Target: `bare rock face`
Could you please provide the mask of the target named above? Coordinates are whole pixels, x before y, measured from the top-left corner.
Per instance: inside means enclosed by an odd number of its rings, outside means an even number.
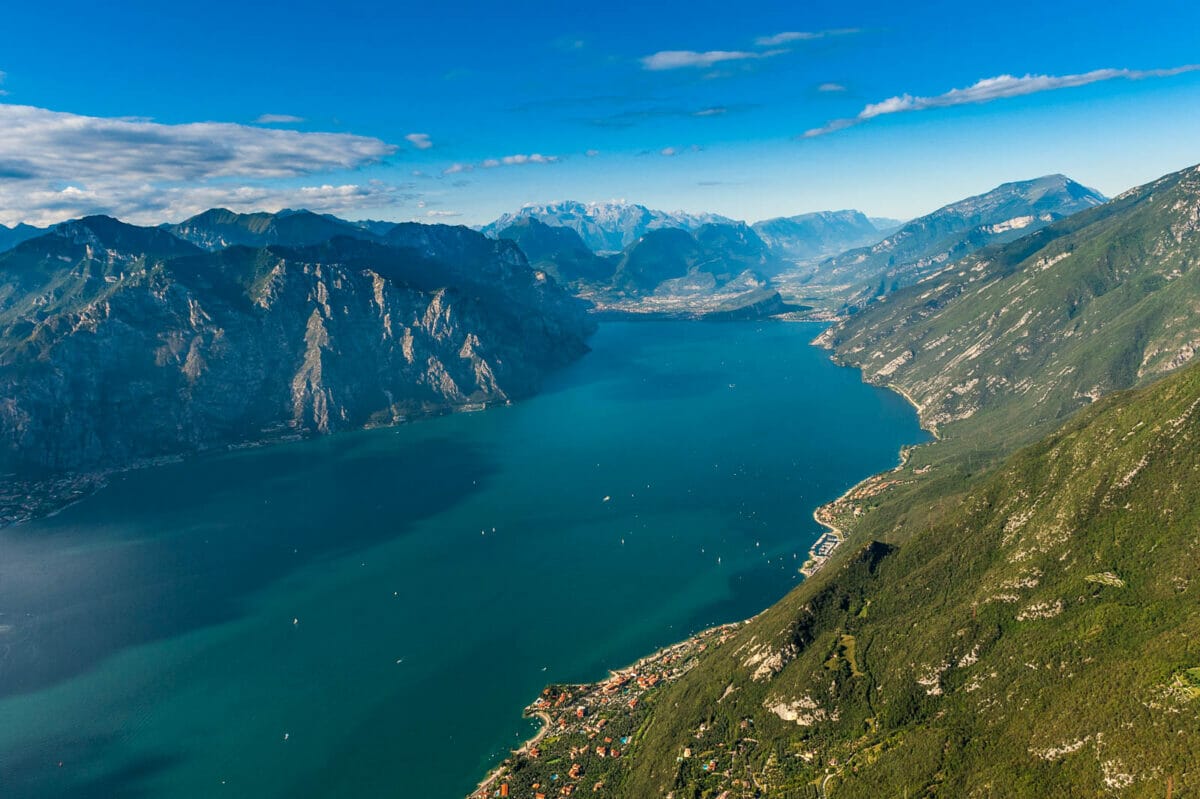
[[[466,228],[407,225],[386,243],[339,238],[305,248],[239,246],[207,253],[162,231],[130,226],[102,217],[67,223],[0,256],[0,451],[6,471],[20,476],[104,469],[147,458],[282,436],[318,434],[382,424],[471,404],[499,402],[531,394],[546,373],[583,355],[591,328],[583,305],[529,265],[514,243],[492,241]]]

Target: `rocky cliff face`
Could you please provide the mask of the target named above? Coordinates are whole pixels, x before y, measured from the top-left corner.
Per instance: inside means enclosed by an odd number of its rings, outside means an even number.
[[[208,254],[161,231],[132,227],[102,217],[67,224],[0,257],[0,444],[6,469],[20,476],[117,467],[139,459],[292,434],[316,434],[400,421],[413,415],[511,399],[532,393],[543,374],[584,354],[590,327],[583,304],[567,296],[550,278],[530,268],[517,247],[462,228],[413,227],[393,245],[338,238],[312,248],[238,247]]]
[[[868,381],[902,387],[921,408],[924,423],[940,427],[969,421],[983,410],[1004,408],[1013,427],[1048,424],[1110,392],[1136,385],[1193,361],[1200,338],[1196,314],[1200,284],[1200,168],[1191,167],[1125,193],[1108,204],[1075,215],[1007,245],[988,248],[958,262],[829,329],[820,339],[844,362],[862,368]]]

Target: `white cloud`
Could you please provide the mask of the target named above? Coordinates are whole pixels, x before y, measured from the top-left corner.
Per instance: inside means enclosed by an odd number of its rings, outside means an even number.
[[[344,215],[361,208],[378,208],[400,204],[417,197],[406,187],[372,181],[365,184],[332,185],[328,184],[294,187],[222,185],[162,188],[145,185],[137,187],[119,187],[103,184],[87,187],[68,185],[60,189],[43,187],[21,190],[0,180],[0,223],[11,224],[21,221],[43,226],[67,219],[94,214],[107,214],[135,224],[151,225],[166,221],[179,221],[213,207],[221,207],[240,212],[280,210],[284,208],[299,208]]]
[[[397,149],[376,138],[347,134],[311,133],[214,122],[167,125],[142,120],[90,117],[27,106],[0,104],[0,168],[18,166],[32,179],[88,182],[97,179],[120,179],[132,182],[179,182],[227,178],[289,178],[342,169],[353,169],[377,163]]]
[[[596,149],[589,149],[584,152],[584,155],[587,157],[592,158],[600,155],[600,151]]]
[[[824,135],[848,128],[885,115],[970,104],[989,102],[995,100],[1084,85],[1116,79],[1139,80],[1177,75],[1200,70],[1200,65],[1186,65],[1177,68],[1150,70],[1104,69],[1064,76],[1028,75],[1021,77],[1006,75],[983,79],[964,89],[953,89],[941,95],[925,97],[906,94],[893,97],[866,106],[854,117],[833,120],[821,127],[806,131],[803,135],[808,138]]]
[[[0,71],[0,84],[4,83],[7,77],[7,73]],[[5,96],[9,93],[0,87],[0,97]]]
[[[678,148],[672,146],[668,146],[660,150],[660,155],[667,157],[672,157],[678,154],[679,152]]]
[[[312,197],[315,203],[374,202],[378,195],[400,190],[355,185],[296,188],[246,185],[255,182],[305,178],[332,172],[352,170],[380,162],[397,148],[379,139],[348,134],[312,133],[215,122],[168,125],[139,119],[91,117],[27,106],[0,103],[0,220],[46,223],[86,213],[109,213],[135,221],[155,222],[189,209],[201,210],[209,204],[247,205],[246,197],[258,197],[264,205],[285,197],[287,205],[300,205],[303,197]]]
[[[756,45],[762,47],[775,47],[794,42],[815,40],[835,36],[854,34],[859,33],[860,29],[852,28],[845,28],[811,32],[797,31],[787,31],[767,36],[760,37],[755,40]]]
[[[682,50],[669,50],[655,53],[641,59],[643,68],[650,71],[660,71],[684,68],[707,68],[722,62],[767,58],[782,54],[785,50],[774,50],[763,52],[737,51],[710,51],[702,52]]]
[[[292,115],[282,114],[262,114],[254,121],[259,124],[291,124],[305,122],[304,118]]]
[[[450,218],[463,216],[461,212],[449,210],[429,210],[424,214],[428,218]]]
[[[829,93],[843,92],[846,91],[846,87],[838,83],[829,82],[820,84],[817,88],[818,92]]]
[[[472,171],[475,165],[462,163],[454,163],[442,171],[442,175],[449,175]]]
[[[432,148],[433,144],[428,133],[409,133],[404,138],[417,149],[422,150],[426,150]]]
[[[692,116],[700,117],[719,116],[727,113],[728,109],[724,107],[709,107],[693,112]]]

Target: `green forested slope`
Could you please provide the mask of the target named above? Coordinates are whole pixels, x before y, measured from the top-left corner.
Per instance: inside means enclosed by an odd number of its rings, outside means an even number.
[[[1022,451],[966,492],[948,495],[927,483],[887,529],[863,529],[837,561],[754,621],[657,698],[620,796],[715,796],[725,789],[775,797],[812,796],[828,774],[828,796],[1164,796],[1168,777],[1180,796],[1200,788],[1200,586],[1196,578],[1200,560],[1200,369],[1194,367],[1138,392],[1103,400],[1061,431]],[[700,760],[718,757],[717,773],[700,772]],[[685,745],[697,758],[676,760]],[[888,543],[867,543],[870,533]]]

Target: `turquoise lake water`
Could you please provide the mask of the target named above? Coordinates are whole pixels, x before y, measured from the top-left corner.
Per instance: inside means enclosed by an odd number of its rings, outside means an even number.
[[[835,366],[809,343],[821,328],[814,324],[604,323],[585,358],[552,378],[538,397],[503,408],[420,421],[409,425],[213,456],[126,474],[97,494],[52,518],[0,532],[0,797],[461,797],[511,748],[535,729],[519,712],[550,681],[589,681],[704,627],[754,615],[797,584],[807,549],[820,532],[811,511],[869,474],[895,465],[901,445],[926,440],[910,405],[890,392],[863,385],[857,372]]]

